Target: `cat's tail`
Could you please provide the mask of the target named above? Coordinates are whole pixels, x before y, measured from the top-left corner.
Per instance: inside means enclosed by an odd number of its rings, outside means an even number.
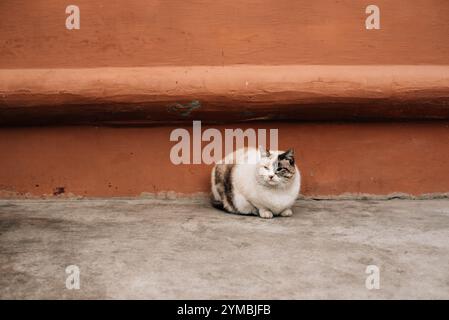
[[[222,210],[224,210],[224,206],[222,201],[215,199],[215,198],[212,194],[210,198],[211,205],[215,208]]]

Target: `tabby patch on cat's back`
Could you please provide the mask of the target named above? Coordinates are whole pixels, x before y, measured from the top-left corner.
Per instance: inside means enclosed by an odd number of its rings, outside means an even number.
[[[296,163],[293,148],[286,151],[271,151],[260,148],[243,148],[229,154],[212,168],[211,179],[212,193],[211,197],[212,205],[225,211],[231,213],[249,215],[257,215],[263,218],[271,218],[275,216],[291,216],[293,213],[291,208],[299,194],[301,178]]]

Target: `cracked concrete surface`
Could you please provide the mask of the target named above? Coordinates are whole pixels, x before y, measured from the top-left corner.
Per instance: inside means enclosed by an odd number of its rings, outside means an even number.
[[[51,299],[129,298],[146,299],[297,299],[308,298],[355,299],[366,298],[409,299],[416,298],[449,299],[449,200],[331,201],[297,201],[293,217],[268,220],[252,217],[225,214],[198,200],[141,200],[115,199],[111,200],[0,200],[0,299],[38,298]],[[69,290],[65,288],[66,277],[65,268],[70,265],[78,265],[81,272],[81,290]],[[380,269],[380,290],[366,290],[365,283],[367,265],[377,265]]]

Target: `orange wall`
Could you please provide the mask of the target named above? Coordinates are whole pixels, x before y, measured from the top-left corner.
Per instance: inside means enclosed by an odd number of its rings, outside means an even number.
[[[84,127],[6,128],[0,129],[0,188],[2,197],[10,192],[29,193],[36,195],[51,194],[56,187],[64,187],[66,193],[88,196],[135,196],[143,192],[175,191],[185,193],[208,191],[210,167],[205,165],[172,165],[169,158],[170,150],[175,143],[169,141],[169,134],[174,127],[131,128]],[[294,147],[303,176],[303,193],[307,195],[335,195],[348,192],[355,193],[388,194],[394,192],[417,194],[449,192],[449,122],[425,122],[421,123],[366,123],[362,124],[348,123],[335,124],[327,123],[256,123],[238,126],[244,128],[279,128],[279,138],[280,148]],[[217,126],[221,129],[237,126]]]
[[[135,196],[143,192],[173,191],[188,193],[208,190],[210,167],[203,165],[172,165],[169,160],[170,143],[169,134],[177,122],[199,119],[234,123],[217,128],[279,127],[281,148],[295,147],[303,174],[303,193],[307,195],[335,195],[347,192],[381,194],[396,192],[419,194],[449,191],[449,121],[393,123],[275,123],[280,119],[288,120],[395,119],[448,119],[448,78],[445,72],[449,63],[449,0],[377,0],[373,1],[285,0],[118,0],[114,1],[78,0],[68,2],[60,0],[1,0],[0,7],[0,125],[73,124],[113,124],[147,126],[120,128],[84,126],[12,128],[0,128],[0,197],[13,193],[52,194],[55,189],[63,187],[66,193],[89,196]],[[365,30],[365,7],[371,4],[379,5],[381,12],[381,30]],[[81,12],[81,30],[65,29],[65,7],[70,4],[79,5]],[[202,106],[186,116],[173,113],[171,106],[176,103],[185,104],[198,99]],[[253,72],[250,81],[248,67],[275,68],[261,79],[262,71]],[[266,119],[271,122],[235,124],[242,120]],[[196,82],[185,76],[184,67],[202,71],[189,74]],[[150,127],[156,123],[167,125]]]
[[[221,1],[201,0],[76,0],[72,1],[52,0],[1,0],[0,5],[0,68],[107,67],[170,65],[209,65],[254,64],[265,65],[290,64],[449,64],[449,0],[380,0],[366,1],[342,0],[338,1],[324,0],[225,0]],[[381,11],[381,30],[365,30],[365,8],[371,4],[377,4]],[[68,4],[77,4],[81,12],[81,30],[66,30],[65,25],[66,16],[65,9]]]
[[[192,67],[102,68],[62,69],[0,69],[0,125],[28,125],[119,124],[123,125],[190,122],[194,120],[230,122],[260,119],[275,121],[286,120],[396,120],[449,119],[449,66],[316,66],[287,65],[279,66],[234,66],[221,67],[202,66]]]

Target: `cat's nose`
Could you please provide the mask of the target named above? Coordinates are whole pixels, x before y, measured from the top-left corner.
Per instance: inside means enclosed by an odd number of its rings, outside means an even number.
[[[269,179],[272,180],[274,176],[275,175],[269,175]]]

